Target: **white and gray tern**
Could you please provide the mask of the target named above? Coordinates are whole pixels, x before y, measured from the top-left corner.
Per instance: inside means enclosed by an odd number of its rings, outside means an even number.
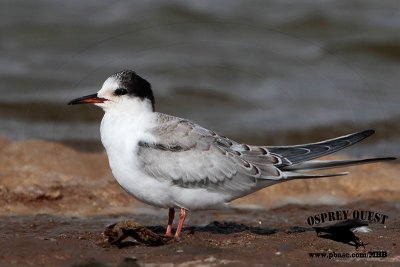
[[[312,174],[305,172],[395,159],[391,157],[354,160],[313,160],[338,151],[354,144],[373,134],[374,130],[368,130],[316,143],[291,146],[256,146],[241,144],[198,125],[189,120],[155,112],[155,102],[150,83],[132,71],[126,69],[109,77],[97,93],[72,100],[69,105],[77,104],[92,103],[102,108],[105,112],[101,125],[101,140],[106,150],[112,172],[117,181],[127,192],[145,203],[158,207],[169,208],[169,217],[166,235],[171,235],[172,224],[176,207],[180,209],[179,221],[175,236],[180,237],[187,212],[189,210],[215,208],[225,205],[231,201],[271,185],[294,179],[314,178],[343,175],[348,173]]]

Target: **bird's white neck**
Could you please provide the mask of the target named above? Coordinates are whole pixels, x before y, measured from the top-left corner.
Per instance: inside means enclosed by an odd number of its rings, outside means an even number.
[[[142,101],[138,99],[134,99],[126,102],[121,102],[114,106],[107,108],[103,117],[100,130],[102,143],[106,149],[109,158],[121,156],[124,154],[130,155],[136,151],[139,141],[155,142],[154,138],[151,134],[149,130],[155,126],[156,118],[156,113],[152,111],[151,103],[147,101]]]

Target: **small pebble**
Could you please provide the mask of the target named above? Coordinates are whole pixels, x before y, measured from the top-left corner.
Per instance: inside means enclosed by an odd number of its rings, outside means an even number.
[[[134,256],[127,256],[129,257],[125,257],[123,261],[126,262],[136,262],[137,260],[138,259]]]
[[[277,255],[281,255],[282,253],[278,251],[279,252],[274,253]]]
[[[175,252],[179,253],[183,253],[183,250],[180,249]]]

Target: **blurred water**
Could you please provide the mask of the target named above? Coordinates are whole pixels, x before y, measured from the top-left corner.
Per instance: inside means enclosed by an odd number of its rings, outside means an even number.
[[[303,0],[294,2],[278,0],[248,2],[243,0],[227,1],[113,1],[0,1],[0,50],[0,134],[13,139],[37,138],[69,142],[84,149],[82,142],[98,145],[101,112],[94,107],[68,107],[64,104],[72,98],[96,92],[109,75],[123,69],[133,69],[151,82],[156,95],[158,111],[189,118],[202,125],[243,141],[268,144],[310,141],[372,127],[381,134],[353,153],[386,154],[399,152],[400,84],[400,9],[397,1],[319,1]]]

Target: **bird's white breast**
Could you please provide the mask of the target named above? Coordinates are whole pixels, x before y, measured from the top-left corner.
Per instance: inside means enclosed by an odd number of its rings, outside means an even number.
[[[167,200],[161,196],[165,187],[162,182],[148,177],[142,172],[140,164],[137,158],[138,145],[139,141],[153,142],[157,140],[147,131],[154,126],[155,117],[155,113],[151,112],[139,112],[131,111],[127,113],[121,112],[107,111],[104,116],[101,125],[101,139],[107,153],[109,159],[109,163],[114,176],[120,185],[130,194],[142,201],[151,205],[158,206],[165,206]],[[158,194],[158,198],[153,196]]]

